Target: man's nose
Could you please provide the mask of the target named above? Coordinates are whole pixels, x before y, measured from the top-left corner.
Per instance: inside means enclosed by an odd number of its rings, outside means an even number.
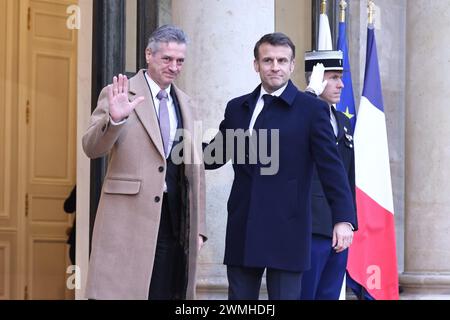
[[[177,61],[175,59],[171,61],[170,61],[169,65],[169,69],[172,71],[176,71],[178,67],[177,65]]]
[[[272,70],[276,71],[280,69],[279,63],[275,60],[274,61],[272,65]]]

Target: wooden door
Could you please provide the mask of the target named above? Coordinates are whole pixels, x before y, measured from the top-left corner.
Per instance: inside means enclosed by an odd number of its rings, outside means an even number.
[[[14,21],[12,18],[12,14],[16,8],[16,18],[18,18],[18,6],[14,6],[6,0],[0,0],[0,299],[9,299],[17,296],[17,285],[15,272],[17,268],[17,260],[13,258],[18,255],[18,223],[15,204],[11,201],[15,194],[10,192],[15,180],[14,172],[17,172],[17,167],[12,168],[15,159],[17,163],[17,154],[13,152],[14,138],[12,127],[13,118],[12,114],[14,110],[12,99],[13,92],[12,79],[13,74],[12,61],[15,53],[17,57],[17,46],[14,53],[12,36],[17,35],[17,28],[14,33]]]
[[[25,57],[20,74],[25,88],[22,92],[21,103],[25,104],[24,134],[25,148],[21,154],[23,167],[23,186],[25,201],[24,235],[26,280],[25,295],[27,299],[64,299],[73,297],[74,292],[66,287],[66,271],[69,261],[66,242],[67,238],[67,230],[71,225],[73,216],[63,213],[63,203],[75,183],[76,169],[76,107],[77,33],[75,29],[69,29],[67,25],[68,15],[67,8],[76,1],[49,0],[31,0],[22,2],[27,4],[27,20],[20,35],[26,39],[20,48],[21,57]]]

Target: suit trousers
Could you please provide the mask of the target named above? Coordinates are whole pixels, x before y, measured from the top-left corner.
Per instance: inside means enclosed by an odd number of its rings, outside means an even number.
[[[266,279],[268,295],[269,300],[300,300],[301,294],[302,272],[293,272],[269,268],[258,268],[234,266],[227,266],[227,272],[229,287],[228,296],[229,300],[258,300],[262,278],[265,269],[266,269]]]
[[[155,254],[154,263],[150,285],[148,300],[172,300],[180,298],[180,287],[178,281],[183,270],[183,258],[182,260],[183,250],[177,237],[175,237],[172,226],[167,193],[164,193],[159,230]]]
[[[336,253],[332,246],[332,239],[327,237],[313,234],[311,252],[311,268],[304,273],[304,277],[302,283],[303,288],[302,293],[302,300],[338,300],[339,298],[346,269],[348,253],[348,249],[340,253]]]

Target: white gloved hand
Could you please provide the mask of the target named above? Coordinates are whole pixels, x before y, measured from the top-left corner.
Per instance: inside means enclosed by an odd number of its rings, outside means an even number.
[[[306,91],[313,92],[316,96],[320,96],[323,92],[327,84],[327,80],[323,81],[324,77],[325,68],[323,64],[321,63],[317,63],[313,68],[309,83],[306,89]]]

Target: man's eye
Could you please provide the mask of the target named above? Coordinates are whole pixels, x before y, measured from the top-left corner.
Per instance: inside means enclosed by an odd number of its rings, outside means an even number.
[[[170,58],[168,57],[164,57],[161,59],[165,62],[170,62]]]

